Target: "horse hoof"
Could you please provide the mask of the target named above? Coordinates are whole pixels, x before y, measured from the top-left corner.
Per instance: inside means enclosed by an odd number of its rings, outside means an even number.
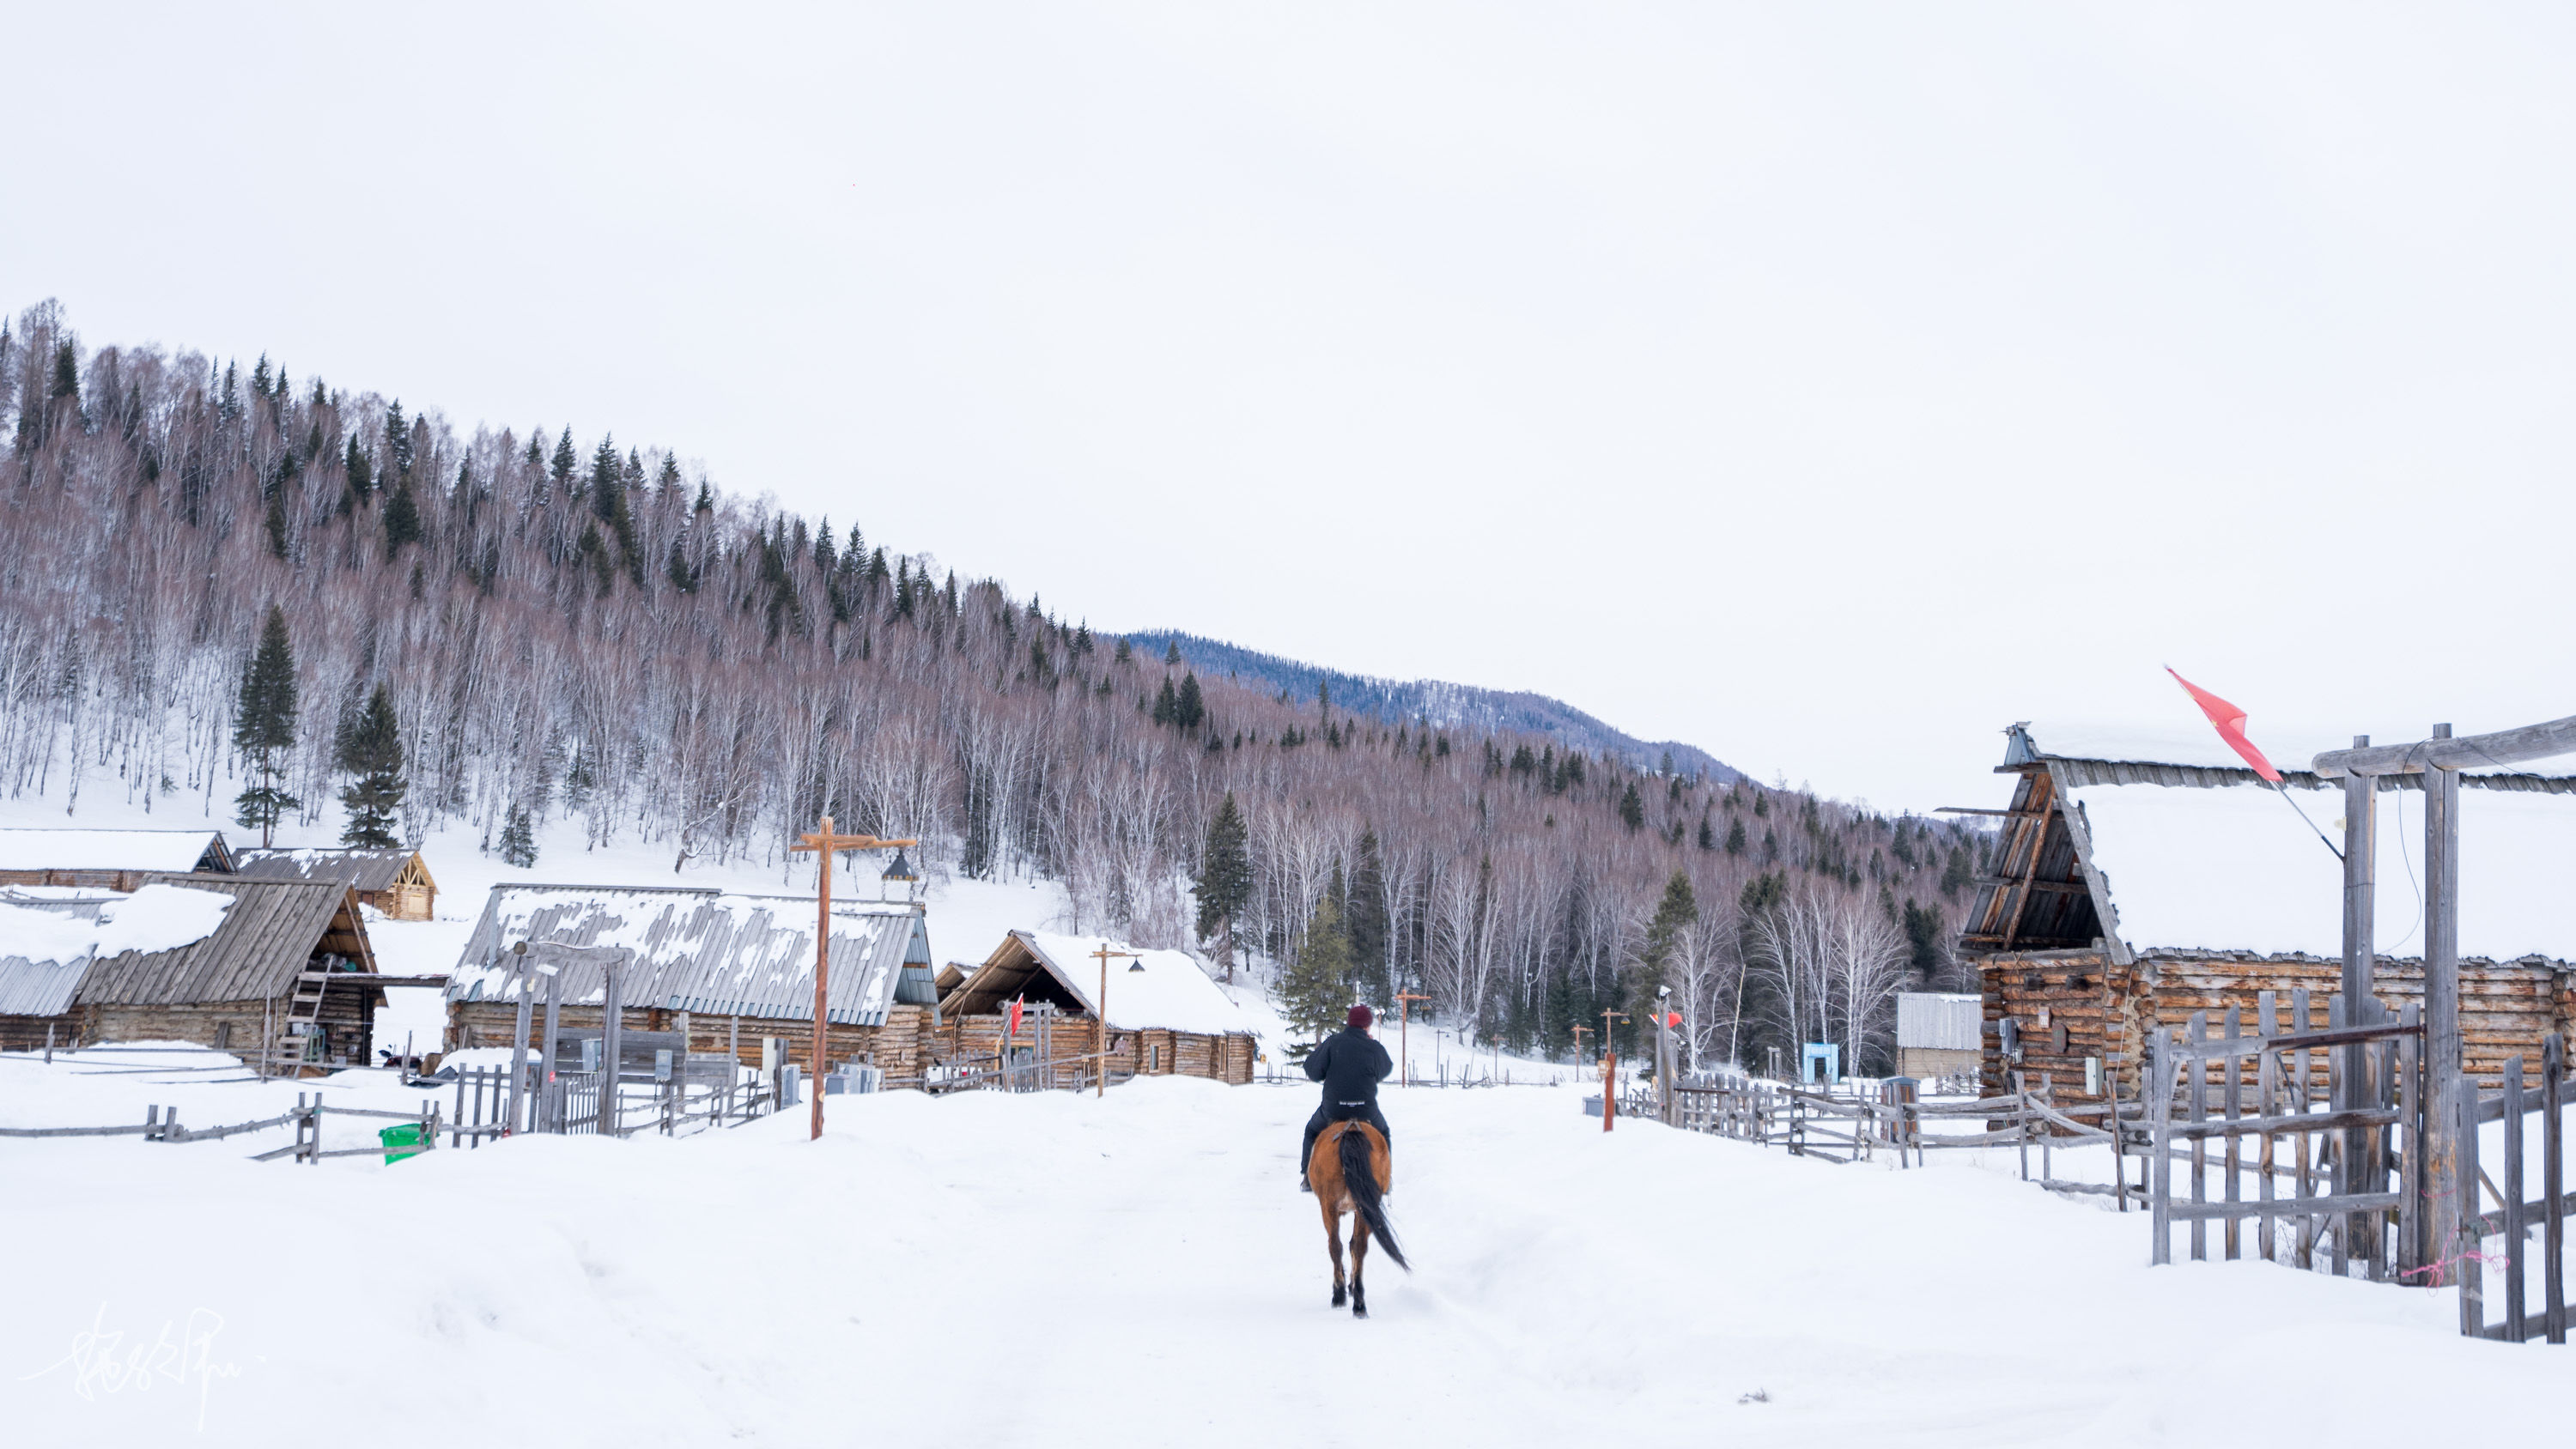
[[[1343,1307],[1346,1301],[1346,1294],[1337,1288],[1332,1297],[1330,1306],[1337,1309]]]
[[[1352,1312],[1355,1319],[1366,1320],[1369,1315],[1364,1305],[1354,1305]]]

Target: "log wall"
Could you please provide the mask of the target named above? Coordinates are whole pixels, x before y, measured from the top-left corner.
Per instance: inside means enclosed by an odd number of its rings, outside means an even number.
[[[2001,1021],[2014,1020],[2023,1056],[2017,1067],[2034,1087],[2045,1073],[2060,1102],[2097,1100],[2083,1093],[2086,1058],[2098,1056],[2123,1099],[2135,1098],[2142,1080],[2140,1046],[2154,1029],[2186,1026],[2193,1013],[2206,1012],[2215,1030],[2230,1006],[2239,1008],[2250,1032],[2260,992],[2274,992],[2277,1012],[2286,1020],[2296,989],[2310,991],[2311,1027],[2324,1028],[2329,1000],[2340,988],[2341,962],[2316,958],[2214,953],[2154,954],[2129,967],[2117,966],[2098,950],[1994,954],[1979,962],[1984,1001],[1983,1086],[1989,1095],[2009,1090],[2012,1065],[2001,1058]],[[2463,961],[2460,966],[2462,1027],[2467,1070],[2488,1091],[2500,1087],[2504,1061],[2517,1053],[2536,1064],[2543,1037],[2554,1032],[2566,1036],[2576,1024],[2576,974],[2545,963]],[[2392,1016],[2423,998],[2422,961],[2381,959],[2374,971],[2375,996]]]
[[[883,1069],[890,1085],[918,1084],[936,1041],[929,1027],[929,1008],[896,1004],[881,1027],[831,1023],[826,1030],[826,1055],[832,1065],[864,1060]],[[732,1016],[690,1013],[687,1050],[698,1055],[723,1055],[732,1041],[737,1062],[756,1069],[762,1065],[762,1039],[773,1036],[787,1038],[787,1060],[813,1075],[811,1020],[742,1017],[737,1038]],[[517,1013],[515,1001],[449,1002],[445,1050],[511,1046]],[[632,1006],[621,1009],[621,1026],[627,1030],[675,1031],[681,1012]],[[595,1033],[602,1029],[606,1013],[600,1005],[567,1005],[560,1010],[561,1030]],[[540,1002],[531,1013],[530,1046],[542,1045],[544,1007]]]

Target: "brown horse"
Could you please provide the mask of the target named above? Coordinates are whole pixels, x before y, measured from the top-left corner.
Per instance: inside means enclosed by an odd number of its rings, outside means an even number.
[[[1308,1167],[1308,1178],[1323,1216],[1333,1268],[1334,1282],[1331,1307],[1342,1307],[1346,1293],[1340,1222],[1344,1213],[1352,1216],[1352,1252],[1347,1284],[1348,1299],[1355,1318],[1367,1318],[1363,1271],[1370,1236],[1378,1237],[1388,1255],[1409,1273],[1409,1266],[1390,1229],[1383,1206],[1383,1195],[1391,1186],[1391,1156],[1388,1144],[1372,1125],[1359,1120],[1330,1123],[1318,1136]]]

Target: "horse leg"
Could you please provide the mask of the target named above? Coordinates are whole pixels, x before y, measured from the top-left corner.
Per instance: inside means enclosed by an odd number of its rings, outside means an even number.
[[[1339,1217],[1334,1200],[1319,1192],[1318,1197],[1322,1207],[1323,1218],[1333,1270],[1333,1287],[1331,1306],[1337,1308],[1344,1306],[1346,1295],[1342,1244],[1339,1226]]]
[[[1368,1315],[1365,1299],[1364,1280],[1364,1266],[1370,1232],[1366,1216],[1355,1212],[1351,1257],[1351,1305],[1354,1318],[1365,1319]]]

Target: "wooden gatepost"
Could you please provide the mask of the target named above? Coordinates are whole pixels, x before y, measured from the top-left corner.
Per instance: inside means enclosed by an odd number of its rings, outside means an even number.
[[[2479,1211],[2474,1125],[2487,1114],[2465,1072],[2458,955],[2459,857],[2459,773],[2466,768],[2513,766],[2576,752],[2576,716],[2484,735],[2453,738],[2449,725],[2437,725],[2428,739],[2408,744],[2374,746],[2362,735],[2351,749],[2317,754],[2312,765],[2319,778],[2343,780],[2346,801],[2343,999],[2367,1010],[2377,1010],[2373,996],[2376,795],[2385,776],[2419,775],[2426,799],[2423,1048],[2426,1090],[2414,1125],[2422,1140],[2425,1205],[2417,1242],[2400,1246],[2403,1277],[2419,1283],[2462,1282],[2463,1332],[2488,1337],[2474,1283],[2486,1216]],[[2361,1087],[2363,1046],[2348,1046],[2340,1083],[2352,1091]],[[2346,1152],[2355,1152],[2369,1131],[2348,1131]],[[2554,1180],[2545,1189],[2555,1202],[2562,1189]],[[2519,1243],[2509,1250],[2518,1266]],[[2548,1104],[2552,1125],[2558,1103]],[[2560,1251],[2553,1233],[2552,1258]]]

